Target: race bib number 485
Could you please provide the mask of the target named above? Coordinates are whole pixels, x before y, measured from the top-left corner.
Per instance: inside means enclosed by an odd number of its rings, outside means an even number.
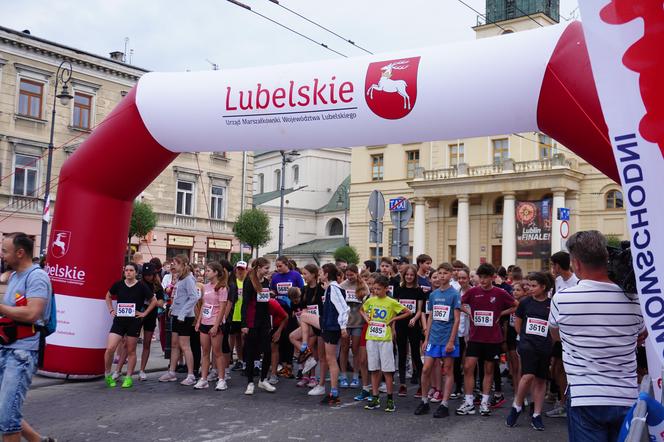
[[[387,327],[385,323],[371,321],[368,326],[368,337],[373,338],[383,339],[386,337]]]
[[[136,311],[136,307],[135,303],[119,303],[117,304],[116,315],[118,317],[135,317]]]
[[[473,314],[473,322],[475,326],[492,327],[494,322],[493,319],[493,311],[488,311],[476,310]]]

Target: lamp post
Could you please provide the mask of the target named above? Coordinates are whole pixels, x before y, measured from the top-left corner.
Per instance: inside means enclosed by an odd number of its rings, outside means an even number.
[[[46,242],[48,227],[50,219],[50,187],[52,164],[52,158],[54,147],[54,133],[57,99],[59,99],[62,105],[67,106],[72,98],[75,98],[70,94],[68,84],[71,78],[72,72],[72,67],[71,63],[67,61],[63,61],[58,68],[55,79],[53,104],[51,120],[50,136],[48,148],[47,173],[45,185],[44,202],[41,231],[40,250],[40,255],[45,256],[47,248]],[[58,93],[58,84],[62,82],[62,88],[60,93]]]
[[[347,185],[341,184],[339,187],[339,192],[337,202],[337,206],[344,206],[344,222],[343,227],[344,245],[348,245],[348,235],[347,228],[348,220],[349,198],[349,189]]]
[[[280,153],[282,157],[281,165],[280,186],[280,212],[279,235],[278,252],[278,256],[282,256],[283,248],[283,240],[284,226],[283,222],[284,218],[284,207],[285,185],[285,168],[286,164],[294,161],[295,157],[299,156],[301,154],[295,150],[288,152],[280,149]]]

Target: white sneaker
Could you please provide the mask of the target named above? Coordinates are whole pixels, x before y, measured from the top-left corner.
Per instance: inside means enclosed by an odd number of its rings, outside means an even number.
[[[194,375],[192,374],[193,375],[188,375],[181,383],[181,385],[187,386],[191,386],[196,384],[196,379]]]
[[[228,390],[227,389],[228,387],[225,379],[219,379],[217,382],[215,389],[215,390],[220,391]]]
[[[258,382],[258,387],[266,391],[271,393],[276,391],[276,388],[266,379],[263,380]]]
[[[319,385],[317,385],[311,389],[307,394],[311,396],[315,396],[324,395],[326,391],[324,386]]]
[[[246,395],[253,395],[254,393],[254,389],[255,387],[253,382],[249,382],[251,383],[248,383],[246,389],[244,393]]]
[[[302,370],[304,374],[308,372],[312,369],[317,365],[317,363],[316,359],[312,356],[310,356],[305,362]]]
[[[141,381],[145,381],[147,380],[147,376],[145,372],[144,371],[140,371],[139,374],[139,380]]]
[[[177,381],[177,377],[175,373],[176,372],[168,371],[159,377],[158,381],[161,382],[172,382]]]
[[[209,388],[209,384],[208,381],[202,378],[200,378],[196,383],[194,386],[194,389],[205,389]]]
[[[218,380],[218,374],[217,370],[213,368],[214,369],[211,369],[207,377],[207,381],[212,382]]]
[[[271,375],[267,380],[271,385],[275,385],[279,383],[279,380],[277,376],[273,375]]]
[[[116,371],[114,371],[111,376],[113,380],[117,380],[120,376],[120,373]]]
[[[381,384],[379,386],[379,392],[383,393],[387,393],[387,388],[385,382],[381,382]]]

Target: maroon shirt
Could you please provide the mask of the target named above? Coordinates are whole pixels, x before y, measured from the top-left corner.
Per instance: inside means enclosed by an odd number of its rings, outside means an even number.
[[[500,326],[500,314],[501,312],[514,306],[515,299],[503,289],[494,286],[489,290],[485,290],[480,287],[474,287],[465,292],[460,303],[469,305],[471,310],[469,342],[486,343],[500,343],[503,341],[502,330]]]

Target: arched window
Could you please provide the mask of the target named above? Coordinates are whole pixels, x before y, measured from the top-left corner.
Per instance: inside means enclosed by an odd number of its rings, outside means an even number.
[[[453,217],[457,217],[458,215],[458,200],[454,200],[454,201],[450,207],[450,216]]]
[[[343,227],[343,223],[337,218],[333,218],[327,222],[327,230],[328,236],[342,236],[344,228]]]
[[[605,204],[606,209],[623,209],[623,195],[621,191],[617,190],[611,190],[606,193]]]
[[[493,213],[496,215],[503,215],[504,199],[503,197],[498,197],[494,202],[494,209]]]

